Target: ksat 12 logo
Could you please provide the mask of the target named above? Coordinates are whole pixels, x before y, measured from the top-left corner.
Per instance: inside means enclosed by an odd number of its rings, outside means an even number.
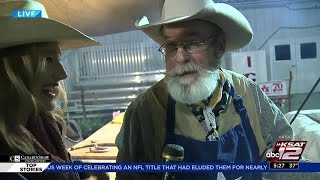
[[[277,141],[274,148],[268,150],[266,154],[266,158],[267,158],[269,162],[294,161],[299,161],[307,143],[307,141]]]

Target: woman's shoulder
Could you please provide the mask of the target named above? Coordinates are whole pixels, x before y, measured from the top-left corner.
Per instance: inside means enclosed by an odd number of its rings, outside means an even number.
[[[9,147],[7,143],[1,138],[0,139],[0,148],[1,146],[0,151],[0,155],[11,155],[16,154],[16,153],[13,149]]]
[[[27,180],[27,178],[25,178],[22,174],[18,173],[0,173],[0,179],[4,179],[17,180]]]
[[[15,155],[18,154],[18,153],[10,148],[7,143],[4,142],[3,139],[0,138],[0,155],[4,156],[2,155],[8,155],[8,161],[11,155]],[[18,173],[0,173],[0,179],[4,179],[17,180],[27,180],[27,178],[25,178],[22,174]]]

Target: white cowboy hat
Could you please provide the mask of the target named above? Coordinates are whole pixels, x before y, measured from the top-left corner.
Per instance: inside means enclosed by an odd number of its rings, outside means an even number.
[[[20,0],[16,1],[7,1],[0,3],[0,48],[5,48],[24,44],[40,42],[58,42],[59,50],[65,50],[84,47],[101,45],[99,42],[91,38],[77,30],[67,25],[57,21],[48,18],[48,16],[45,7],[37,1],[29,0]],[[12,16],[14,10],[41,10],[42,16],[41,18],[16,18]]]
[[[161,32],[162,25],[166,24],[173,23],[190,20],[202,20],[210,22],[215,24],[221,28],[225,34],[226,38],[226,51],[230,51],[234,50],[239,49],[245,46],[251,41],[253,34],[252,30],[248,21],[241,12],[229,5],[224,3],[215,3],[211,0],[165,0],[162,11],[160,21],[152,24],[149,23],[147,17],[142,18],[137,20],[135,24],[137,28],[141,29],[145,33],[152,39],[159,44],[161,44],[164,42],[164,38]]]

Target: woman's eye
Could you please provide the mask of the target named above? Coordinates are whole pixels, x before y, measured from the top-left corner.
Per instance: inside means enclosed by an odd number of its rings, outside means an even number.
[[[53,58],[51,57],[46,57],[46,62],[49,63],[53,63]]]

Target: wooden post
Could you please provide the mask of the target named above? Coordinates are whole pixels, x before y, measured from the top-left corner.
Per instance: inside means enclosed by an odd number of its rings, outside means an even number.
[[[289,83],[288,98],[288,107],[289,105],[288,109],[289,107],[288,112],[292,111],[291,110],[291,92],[292,78],[292,71],[290,71]]]
[[[85,104],[84,97],[84,90],[82,86],[81,88],[81,100],[83,115],[85,119],[87,119],[86,112]]]

